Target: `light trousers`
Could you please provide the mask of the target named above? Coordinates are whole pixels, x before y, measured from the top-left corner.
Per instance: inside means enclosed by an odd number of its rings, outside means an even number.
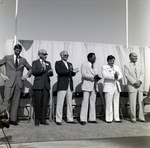
[[[120,93],[116,90],[112,91],[114,92],[105,92],[105,99],[106,107],[105,118],[106,122],[112,122],[114,118],[114,121],[120,121],[119,114],[119,99]]]
[[[92,92],[84,91],[83,93],[83,97],[81,109],[80,116],[80,121],[85,122],[87,122],[88,114],[88,105],[89,107],[89,121],[96,121],[96,109],[95,107],[96,103],[95,105],[96,99],[96,93],[95,88]],[[90,103],[90,107],[89,105]]]
[[[130,110],[130,114],[131,120],[136,121],[136,104],[138,98],[139,110],[139,119],[141,120],[145,120],[144,113],[144,109],[143,96],[143,92],[137,90],[134,92],[129,92],[129,96]]]
[[[72,122],[73,120],[73,114],[72,99],[72,92],[70,88],[70,84],[69,83],[68,88],[67,90],[59,91],[57,93],[57,99],[56,114],[56,122],[61,122],[62,120],[63,111],[63,107],[65,99],[66,96],[67,106],[67,122]]]

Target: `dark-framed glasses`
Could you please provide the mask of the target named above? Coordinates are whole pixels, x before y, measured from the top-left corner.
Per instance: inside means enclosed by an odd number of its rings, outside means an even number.
[[[64,57],[69,57],[69,55],[65,54]]]
[[[45,53],[41,53],[42,55],[47,56],[49,54]]]

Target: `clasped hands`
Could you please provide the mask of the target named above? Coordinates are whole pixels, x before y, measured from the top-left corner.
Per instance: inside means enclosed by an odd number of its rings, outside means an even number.
[[[53,76],[53,69],[50,69],[48,72],[49,75],[52,76]]]
[[[142,81],[138,80],[134,83],[135,88],[139,88],[141,84],[141,82]]]
[[[99,77],[99,75],[98,74],[94,76],[94,81],[98,81],[103,78]]]
[[[114,76],[115,79],[118,80],[119,73],[115,71]]]

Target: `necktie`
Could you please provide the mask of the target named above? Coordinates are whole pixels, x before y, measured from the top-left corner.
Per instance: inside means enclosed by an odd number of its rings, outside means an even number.
[[[136,63],[133,63],[136,76],[137,78],[137,74]]]
[[[16,55],[15,65],[16,69],[18,66],[18,57]]]
[[[92,62],[91,67],[93,70],[94,68],[94,64]]]

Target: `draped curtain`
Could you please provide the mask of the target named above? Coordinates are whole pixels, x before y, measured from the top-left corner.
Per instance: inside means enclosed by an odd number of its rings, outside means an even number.
[[[132,51],[133,52],[137,53],[138,57],[138,62],[142,64],[144,68],[145,73],[144,82],[144,90],[147,91],[149,90],[150,80],[150,51],[149,47],[145,47],[131,46],[128,47],[121,45],[101,44],[97,43],[75,42],[55,41],[49,41],[29,40],[18,40],[18,43],[22,45],[23,49],[20,55],[27,59],[28,63],[32,65],[32,61],[37,59],[38,57],[38,51],[39,49],[43,49],[47,50],[48,54],[47,60],[50,61],[54,72],[54,75],[55,76],[51,77],[51,83],[52,91],[56,90],[57,75],[55,71],[55,63],[56,61],[61,59],[60,56],[60,52],[63,50],[67,50],[69,54],[69,56],[68,61],[72,63],[74,68],[81,68],[81,64],[87,61],[87,54],[90,52],[94,52],[96,55],[96,63],[95,63],[98,69],[100,76],[101,74],[101,67],[107,63],[106,59],[108,55],[114,55],[116,59],[115,64],[119,66],[124,76],[124,65],[129,62],[129,55]],[[13,40],[7,39],[5,42],[4,51],[4,55],[5,55],[13,54]],[[77,91],[81,91],[81,75],[80,70],[73,79],[74,81],[74,89]],[[121,83],[122,87],[122,91],[126,91],[126,81],[125,77],[124,77]],[[100,90],[102,93],[102,86],[103,80],[104,79],[100,80]],[[27,80],[31,83],[32,85],[33,83],[33,76]],[[26,74],[26,69],[25,72]]]

